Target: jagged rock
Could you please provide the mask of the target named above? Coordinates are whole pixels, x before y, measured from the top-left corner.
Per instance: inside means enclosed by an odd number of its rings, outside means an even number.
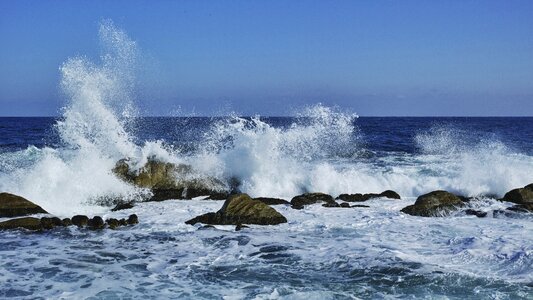
[[[192,175],[192,169],[189,165],[166,163],[151,159],[137,172],[131,171],[126,159],[121,159],[116,165],[113,171],[119,177],[140,187],[152,189],[153,196],[149,201],[161,201],[171,199],[190,199],[196,197],[215,194],[219,194],[226,189],[225,185],[217,179],[209,177],[197,178]]]
[[[90,229],[95,230],[99,229],[103,229],[105,224],[103,219],[99,216],[94,216],[93,218],[88,220],[87,227]]]
[[[460,198],[455,195],[445,191],[434,191],[427,194],[419,196],[416,201],[414,205],[407,206],[400,211],[404,212],[404,213],[416,216],[431,217],[443,216],[463,205],[463,203]]]
[[[480,218],[486,217],[487,216],[487,212],[485,212],[477,210],[471,209],[467,209],[466,211],[465,209],[465,214],[468,215],[474,215]]]
[[[296,209],[300,209],[307,205],[323,202],[330,203],[335,203],[333,197],[327,194],[321,193],[304,193],[306,194],[299,195],[292,198],[290,202],[291,206]]]
[[[13,194],[7,193],[0,193],[0,217],[13,217],[22,216],[41,213],[47,213],[44,209],[30,201],[22,197]]]
[[[533,204],[533,184],[530,184],[522,188],[513,189],[505,194],[502,200],[504,201],[511,202],[518,204]]]
[[[276,198],[261,197],[253,198],[253,199],[259,201],[268,205],[290,205],[290,201],[289,203],[287,200]]]
[[[337,199],[349,202],[362,202],[375,198],[384,198],[397,199],[401,199],[401,197],[395,192],[391,190],[387,190],[379,194],[372,193],[366,194],[362,194],[358,193],[354,194],[343,194],[339,195],[336,199]]]
[[[124,202],[116,205],[111,211],[115,212],[116,211],[128,209],[130,209],[134,207],[134,204],[131,202]]]
[[[139,217],[135,214],[133,214],[129,216],[127,220],[127,224],[132,225],[137,224],[139,223],[138,218]]]
[[[42,229],[41,220],[37,218],[29,217],[24,217],[22,218],[13,219],[1,222],[0,223],[0,230],[7,230],[19,228],[24,228],[29,230],[33,230],[33,231]]]
[[[55,227],[61,226],[65,226],[61,219],[60,219],[56,217],[42,217],[40,220],[42,228],[45,229],[52,229]]]
[[[83,215],[74,215],[71,220],[73,225],[75,225],[79,227],[83,227],[87,226],[88,222],[89,222],[89,218],[87,216]]]
[[[189,220],[185,223],[192,225],[199,223],[217,225],[257,224],[260,225],[274,225],[287,222],[286,218],[274,209],[266,204],[251,198],[246,194],[236,194],[229,197],[224,203],[221,209],[217,212],[208,213]]]
[[[120,226],[119,220],[118,220],[114,218],[109,218],[111,219],[107,219],[106,222],[107,226],[111,229],[114,229]]]

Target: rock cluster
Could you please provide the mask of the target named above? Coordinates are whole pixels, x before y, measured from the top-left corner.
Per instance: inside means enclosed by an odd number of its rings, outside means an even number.
[[[2,222],[0,222],[0,230],[4,230],[22,228],[34,231],[39,230],[47,230],[59,227],[65,227],[74,225],[80,228],[85,227],[92,230],[104,229],[106,226],[111,229],[114,229],[120,226],[132,225],[138,223],[138,218],[134,213],[126,219],[109,219],[105,221],[99,216],[95,216],[92,218],[82,215],[78,215],[74,216],[70,219],[66,218],[62,220],[56,217],[43,217],[41,218],[27,217],[12,219]]]
[[[270,225],[274,225],[287,222],[286,218],[270,206],[260,201],[252,199],[248,194],[236,194],[229,197],[224,203],[222,207],[219,211],[198,216],[184,223],[192,225],[199,223],[214,225],[232,225],[247,224]]]

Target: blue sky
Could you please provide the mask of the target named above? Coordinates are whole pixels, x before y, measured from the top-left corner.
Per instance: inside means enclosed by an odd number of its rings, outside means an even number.
[[[0,6],[0,116],[57,115],[65,100],[59,90],[59,67],[69,56],[82,55],[98,58],[98,23],[109,18],[139,44],[141,52],[136,99],[142,113],[148,115],[189,114],[203,115],[222,114],[234,111],[241,114],[290,115],[300,107],[319,102],[366,115],[389,116],[533,115],[533,1],[226,1],[3,1]]]

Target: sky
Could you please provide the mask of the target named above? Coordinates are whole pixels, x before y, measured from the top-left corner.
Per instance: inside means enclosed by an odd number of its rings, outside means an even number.
[[[361,116],[533,116],[533,1],[468,1],[355,1],[33,1],[0,0],[0,116],[56,116],[66,101],[59,87],[59,66],[70,57],[81,55],[97,60],[99,54],[98,27],[100,21],[110,19],[137,43],[141,52],[134,97],[142,115],[219,115],[233,112],[244,115],[282,116],[296,114],[302,107],[318,103],[357,113]]]

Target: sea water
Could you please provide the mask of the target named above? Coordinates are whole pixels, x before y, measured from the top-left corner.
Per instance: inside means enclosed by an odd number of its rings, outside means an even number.
[[[319,104],[303,107],[295,117],[238,116],[212,117],[141,117],[134,104],[135,61],[139,53],[135,42],[108,21],[101,25],[102,55],[97,63],[82,57],[69,58],[61,67],[61,87],[68,101],[58,118],[0,118],[0,191],[13,193],[28,198],[59,218],[82,214],[121,218],[135,212],[139,216],[140,224],[115,230],[91,231],[70,227],[36,234],[20,230],[0,232],[0,297],[90,299],[137,298],[277,299],[440,298],[532,299],[533,295],[533,214],[493,217],[491,210],[508,208],[510,204],[496,200],[509,190],[533,182],[533,118],[370,118]],[[288,200],[303,192],[324,192],[336,196],[342,193],[378,193],[389,188],[399,193],[403,200],[376,199],[366,202],[369,208],[326,208],[317,204],[298,211],[282,205],[274,207],[288,219],[288,223],[274,226],[252,226],[236,232],[232,226],[203,227],[186,225],[185,221],[200,214],[218,210],[223,202],[197,199],[142,202],[149,192],[119,180],[112,172],[115,162],[128,157],[132,168],[140,168],[150,158],[168,162],[190,164],[196,177],[213,177],[252,196],[280,197]],[[441,218],[414,217],[401,213],[400,209],[413,203],[418,195],[440,189],[475,198],[468,206],[490,213],[485,219],[458,212]],[[106,198],[136,199],[139,203],[131,210],[113,212],[98,199]]]

